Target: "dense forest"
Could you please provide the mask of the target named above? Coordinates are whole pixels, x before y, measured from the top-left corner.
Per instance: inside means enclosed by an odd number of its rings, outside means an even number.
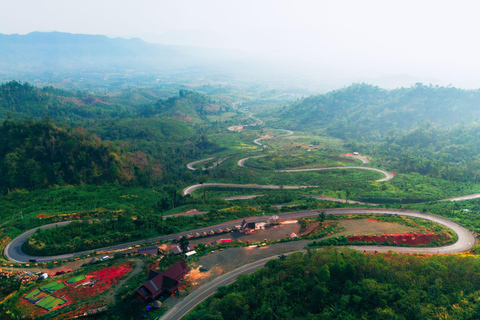
[[[104,144],[96,135],[88,135],[80,128],[73,130],[68,130],[57,127],[47,119],[38,123],[32,120],[16,121],[7,120],[0,127],[0,191],[16,189],[35,189],[47,187],[53,185],[78,184],[82,183],[97,184],[105,182],[120,182],[125,183],[135,178],[123,168],[121,158],[115,154],[117,150],[113,144]]]
[[[259,319],[264,320],[287,319],[406,319],[410,320],[423,319],[476,319],[480,317],[479,291],[480,281],[480,263],[475,257],[449,256],[418,256],[400,255],[395,253],[372,255],[346,249],[339,251],[327,248],[326,250],[310,251],[304,254],[296,253],[270,261],[260,270],[251,275],[241,275],[237,282],[227,287],[221,287],[215,295],[184,318],[197,320],[214,319]]]
[[[426,86],[419,83],[412,87],[389,90],[361,83],[324,94],[305,98],[289,106],[285,106],[277,117],[277,124],[283,127],[306,131],[310,129],[320,133],[343,139],[348,150],[358,151],[373,158],[373,164],[400,173],[417,173],[435,178],[464,183],[475,183],[480,181],[480,160],[478,156],[480,150],[477,142],[480,137],[480,114],[477,109],[480,102],[480,90],[464,90],[451,87]]]
[[[324,94],[309,97],[301,100],[289,106],[285,106],[276,117],[281,120],[279,124],[286,125],[290,128],[301,130],[325,127],[328,134],[343,139],[364,141],[381,139],[392,132],[413,129],[427,122],[443,126],[471,123],[480,119],[478,108],[480,101],[480,90],[464,90],[451,87],[427,86],[419,83],[412,87],[389,90],[361,83]]]
[[[200,93],[189,90],[180,90],[178,96],[168,98],[159,100],[156,103],[145,106],[139,109],[138,114],[141,116],[151,117],[152,116],[174,117],[179,119],[192,121],[193,119],[202,120],[207,120],[206,115],[211,114],[217,114],[221,112],[227,111],[227,106],[212,99]]]
[[[436,178],[459,182],[469,182],[478,183],[480,179],[480,148],[477,142],[480,138],[480,126],[477,122],[467,126],[458,125],[448,128],[425,126],[414,129],[404,133],[390,134],[383,142],[375,143],[358,143],[352,142],[350,146],[367,154],[374,155],[376,163],[391,168],[397,172],[406,173],[416,172]]]
[[[0,85],[0,119],[5,119],[9,116],[16,118],[40,118],[48,116],[59,121],[72,121],[84,119],[98,119],[116,117],[124,117],[134,112],[127,106],[118,104],[99,97],[76,91],[68,91],[57,89],[51,87],[37,88],[27,83],[20,83],[16,81],[11,81]]]
[[[207,117],[225,113],[229,108],[225,103],[216,101],[202,94],[189,90],[180,90],[179,95],[170,98],[156,99],[154,95],[139,100],[155,99],[155,102],[137,104],[138,96],[102,97],[92,96],[85,93],[55,89],[51,87],[37,88],[28,84],[11,81],[0,86],[0,118],[8,119],[1,126],[0,169],[0,190],[4,191],[19,188],[31,190],[55,185],[76,184],[99,184],[107,182],[117,182],[128,185],[150,186],[157,183],[184,183],[177,177],[184,177],[188,182],[191,177],[185,174],[184,164],[190,160],[197,159],[207,152],[215,152],[219,147],[209,141],[204,128],[211,122]],[[31,119],[19,121],[12,119]]]

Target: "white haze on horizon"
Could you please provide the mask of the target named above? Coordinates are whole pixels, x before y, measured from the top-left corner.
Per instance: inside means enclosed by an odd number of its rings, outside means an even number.
[[[22,0],[16,1],[0,0],[0,34],[24,34],[34,31],[55,31],[91,34],[103,34],[114,37],[138,37],[150,42],[240,50],[254,53],[261,56],[291,64],[290,68],[298,67],[303,73],[313,77],[322,73],[347,79],[364,80],[382,77],[410,76],[425,79],[444,85],[452,84],[459,87],[480,88],[480,45],[476,38],[480,25],[480,21],[477,17],[480,7],[475,1],[364,1],[344,0],[332,1],[248,0],[238,1],[214,0],[142,1],[108,0],[97,1],[89,0]]]

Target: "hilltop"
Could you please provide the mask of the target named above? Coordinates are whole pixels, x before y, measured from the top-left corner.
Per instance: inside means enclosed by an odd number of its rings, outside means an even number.
[[[424,124],[428,125],[445,127],[460,124],[471,123],[480,119],[478,108],[480,101],[480,90],[465,90],[452,87],[427,86],[419,83],[412,87],[389,90],[366,84],[361,83],[323,94],[305,98],[289,106],[285,106],[276,117],[282,124],[286,124],[293,129],[297,129],[325,127],[328,134],[344,139],[359,140],[378,139],[386,136],[391,132],[414,129]]]

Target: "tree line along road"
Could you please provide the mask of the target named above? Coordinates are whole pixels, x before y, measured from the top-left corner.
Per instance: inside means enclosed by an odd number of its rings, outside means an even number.
[[[465,228],[453,221],[446,218],[419,212],[400,210],[384,209],[362,208],[340,208],[336,209],[328,209],[324,210],[326,214],[335,214],[339,215],[356,214],[364,214],[373,213],[377,214],[400,215],[410,216],[420,218],[439,223],[453,230],[458,236],[458,241],[452,245],[441,247],[434,247],[430,248],[426,247],[417,248],[411,247],[379,247],[378,251],[391,250],[405,253],[409,252],[414,253],[454,253],[466,251],[473,247],[475,240],[474,236]],[[96,251],[107,251],[123,249],[133,245],[164,240],[170,240],[196,232],[200,233],[209,231],[213,228],[223,228],[227,227],[232,228],[239,223],[239,219],[213,226],[147,239],[91,250],[75,253],[52,256],[29,256],[22,251],[22,247],[25,242],[38,228],[34,228],[22,234],[11,241],[6,247],[4,251],[4,255],[8,260],[20,263],[25,263],[32,259],[37,259],[41,262],[73,258],[87,254]],[[319,210],[306,210],[308,211],[292,212],[279,214],[279,220],[284,220],[297,219],[305,217],[313,217],[319,214]],[[39,228],[46,229],[68,224],[71,221],[66,221],[43,226]],[[264,216],[248,218],[249,222],[259,222],[265,220]],[[356,249],[365,250],[365,247],[355,247]]]

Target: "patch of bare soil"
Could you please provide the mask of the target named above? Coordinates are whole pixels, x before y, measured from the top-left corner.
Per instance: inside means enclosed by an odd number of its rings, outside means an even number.
[[[191,292],[204,284],[209,282],[223,274],[231,271],[243,265],[268,257],[278,255],[288,252],[302,250],[309,241],[307,240],[296,241],[256,247],[236,247],[223,250],[216,250],[200,258],[194,265],[186,278],[190,285],[189,291]],[[201,272],[199,267],[204,267],[207,271]]]
[[[339,220],[342,226],[346,229],[342,232],[335,234],[335,236],[356,234],[359,235],[365,235],[369,234],[374,235],[390,234],[395,233],[401,233],[399,234],[414,232],[424,232],[421,229],[412,227],[405,226],[398,223],[392,222],[375,221],[364,219],[354,219],[350,220]]]

